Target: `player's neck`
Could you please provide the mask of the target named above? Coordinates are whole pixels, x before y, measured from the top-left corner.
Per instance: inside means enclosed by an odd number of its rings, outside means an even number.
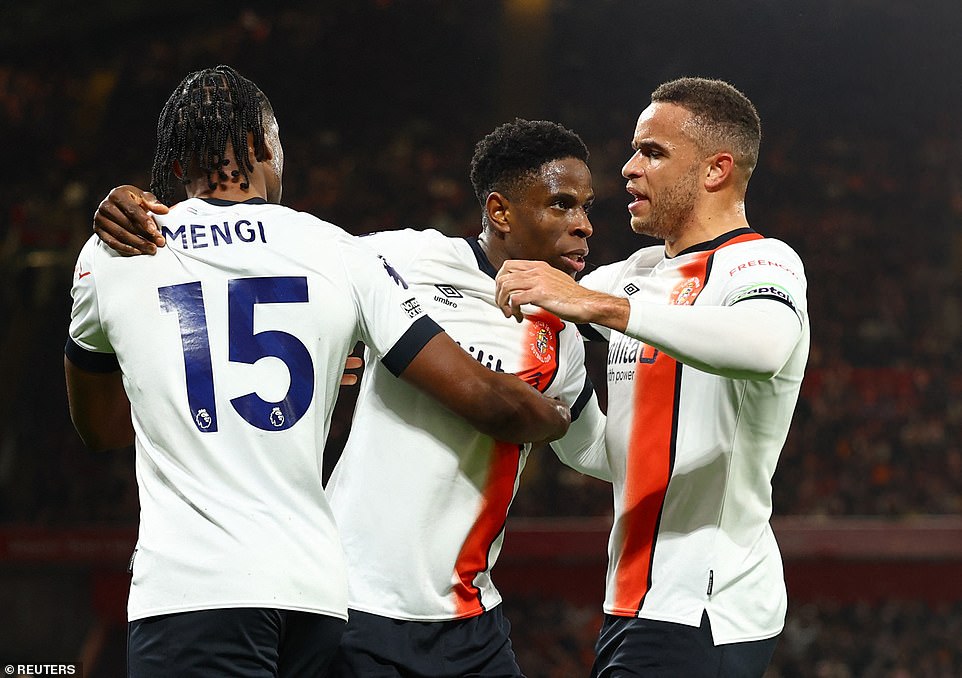
[[[254,190],[253,185],[247,189],[232,186],[222,187],[218,186],[211,190],[204,182],[203,188],[199,186],[197,190],[193,191],[188,187],[187,194],[189,198],[210,198],[224,200],[234,202],[244,202],[253,198],[261,198],[266,200],[266,192]]]
[[[192,176],[197,177],[184,186],[189,198],[212,198],[236,202],[242,202],[255,198],[267,199],[267,192],[266,181],[260,163],[255,162],[247,177],[237,171],[237,162],[232,153],[228,152],[226,162],[219,177],[217,172],[207,175],[198,171],[195,166]]]
[[[478,237],[480,247],[491,264],[495,271],[499,270],[503,263],[509,258],[503,246],[503,240],[494,232],[485,228]]]
[[[667,256],[675,256],[682,251],[699,244],[709,242],[726,233],[741,229],[750,227],[745,212],[744,202],[732,204],[721,210],[705,210],[692,216],[690,220],[680,231],[679,237],[670,242],[666,242],[665,248]]]

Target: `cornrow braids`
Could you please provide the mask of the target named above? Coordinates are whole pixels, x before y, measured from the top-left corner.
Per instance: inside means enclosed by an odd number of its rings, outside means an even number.
[[[206,176],[210,189],[216,188],[218,182],[242,176],[241,188],[248,189],[253,164],[247,152],[247,132],[253,135],[255,159],[263,160],[266,154],[265,119],[274,116],[268,100],[256,85],[228,65],[219,66],[190,73],[171,94],[160,115],[157,127],[157,146],[152,168],[151,190],[162,203],[171,205],[173,166],[178,161],[183,173],[180,182],[187,186],[193,179],[191,173],[196,169]],[[229,176],[224,169],[231,161],[226,157],[228,142],[232,146],[238,166]]]

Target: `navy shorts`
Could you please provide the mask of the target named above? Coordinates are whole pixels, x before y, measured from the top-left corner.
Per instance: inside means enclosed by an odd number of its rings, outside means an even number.
[[[500,605],[480,615],[464,619],[438,622],[404,621],[353,610],[349,610],[349,619],[332,672],[335,678],[469,678],[522,678],[509,638],[510,623],[504,618]]]
[[[591,674],[591,678],[624,678],[640,676],[655,678],[761,678],[769,664],[777,642],[777,637],[756,641],[718,645],[714,644],[707,612],[703,614],[700,627],[646,619],[606,615],[596,645],[596,658]]]
[[[128,623],[128,677],[133,678],[258,678],[326,676],[345,627],[343,619],[314,613],[264,608],[228,608],[185,612],[141,619]]]

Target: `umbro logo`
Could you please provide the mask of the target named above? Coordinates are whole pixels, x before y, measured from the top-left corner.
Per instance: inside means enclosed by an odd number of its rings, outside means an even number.
[[[441,293],[445,297],[451,299],[456,299],[463,298],[463,295],[454,287],[450,285],[446,284],[436,284],[435,286]]]
[[[624,287],[625,293],[630,296],[639,291],[639,287],[633,283],[630,283]]]

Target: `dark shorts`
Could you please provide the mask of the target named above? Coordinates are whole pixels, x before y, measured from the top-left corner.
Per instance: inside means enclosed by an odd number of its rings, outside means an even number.
[[[260,608],[232,608],[185,612],[141,619],[128,623],[128,677],[133,678],[258,678],[326,676],[346,623],[339,618],[306,612]]]
[[[645,619],[606,615],[596,645],[596,658],[591,674],[591,678],[616,678],[640,676],[659,678],[761,678],[771,660],[778,637],[756,641],[718,645],[714,645],[707,613],[703,613],[700,627]]]
[[[510,623],[503,616],[500,605],[491,610],[471,618],[440,622],[403,621],[352,610],[332,672],[335,678],[457,678],[477,677],[494,678],[522,678],[509,638]]]

